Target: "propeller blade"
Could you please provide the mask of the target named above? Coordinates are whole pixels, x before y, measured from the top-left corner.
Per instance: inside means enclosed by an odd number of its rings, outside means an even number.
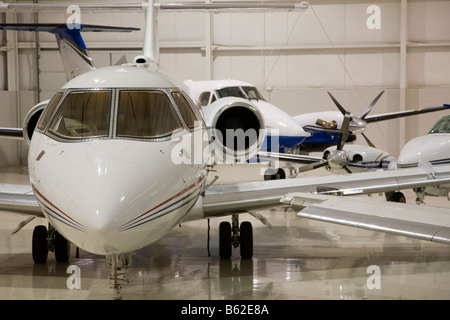
[[[320,160],[320,161],[313,163],[300,167],[296,170],[299,173],[304,172],[316,169],[327,165],[328,164],[328,160]]]
[[[361,133],[361,134],[364,138],[367,143],[370,147],[376,148],[376,147],[369,139],[364,133]]]
[[[366,110],[361,116],[360,118],[364,120],[365,118],[370,112],[379,99],[385,91],[383,90],[382,92],[377,95],[377,96],[371,103]]]
[[[346,166],[348,165],[344,165],[343,168],[343,170],[344,168],[346,172],[351,174],[353,172]]]
[[[347,112],[334,97],[330,92],[327,92],[330,97],[341,112],[344,116]]]
[[[345,113],[344,118],[342,124],[341,131],[339,135],[337,147],[337,150],[342,150],[344,144],[346,139],[347,139],[349,124],[351,119],[350,114],[349,112]]]

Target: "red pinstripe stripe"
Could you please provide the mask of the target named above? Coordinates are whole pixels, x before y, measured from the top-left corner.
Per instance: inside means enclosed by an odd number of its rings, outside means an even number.
[[[196,180],[193,184],[187,187],[175,195],[166,200],[149,210],[144,213],[125,223],[120,226],[119,228],[124,226],[142,217],[152,211],[164,205],[178,197],[188,191],[194,187],[204,179],[205,177],[203,174],[201,177]]]
[[[57,207],[45,197],[37,190],[33,184],[32,183],[32,188],[35,193],[44,201],[49,205],[52,207],[67,218],[69,219],[78,225],[84,228],[84,226],[83,225],[76,221],[68,215],[66,214]]]

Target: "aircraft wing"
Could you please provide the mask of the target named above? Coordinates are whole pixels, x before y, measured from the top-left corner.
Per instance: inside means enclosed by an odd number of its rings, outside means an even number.
[[[450,244],[450,209],[373,200],[359,197],[343,197],[347,195],[359,195],[446,184],[450,184],[450,166],[437,166],[431,171],[426,168],[419,167],[407,169],[341,175],[319,176],[291,179],[211,185],[200,198],[185,221],[248,212],[255,214],[257,210],[280,206],[289,207],[298,211],[299,217],[323,221],[396,234]],[[41,218],[43,215],[29,186],[0,185],[0,210],[24,214]]]
[[[378,201],[370,199],[366,199],[353,197],[338,197],[318,195],[312,198],[311,194],[293,193],[284,197],[281,201],[285,204],[297,206],[300,210],[297,215],[299,217],[366,229],[384,232],[436,242],[450,244],[450,209],[437,207],[421,206],[410,204]]]
[[[21,128],[14,128],[0,127],[0,138],[7,139],[23,140],[23,129]]]
[[[445,104],[441,106],[438,106],[430,107],[419,109],[411,110],[407,110],[398,112],[394,112],[369,116],[367,116],[363,119],[368,123],[382,121],[392,119],[404,117],[414,115],[432,112],[444,110],[446,110],[450,108],[450,104]]]
[[[360,195],[402,190],[430,186],[436,186],[450,183],[450,165],[433,167],[433,172],[422,166],[406,169],[368,172],[349,174],[304,177],[293,179],[287,179],[212,185],[204,193],[202,206],[206,217],[234,212],[242,212],[281,205],[280,201],[285,195],[297,192],[335,196],[341,196]]]
[[[283,153],[271,152],[259,151],[257,155],[260,159],[271,160],[279,160],[297,163],[307,164],[311,163],[315,163],[324,160],[320,157],[310,156],[309,155],[295,154]]]
[[[3,211],[22,214],[38,217],[44,217],[42,212],[32,191],[31,186],[27,185],[9,184],[0,184],[0,210]]]
[[[359,195],[446,184],[450,183],[450,166],[439,166],[432,172],[420,167],[408,169],[361,173],[345,175],[337,175],[280,180],[237,183],[233,184],[213,185],[208,188],[195,207],[202,210],[193,210],[193,214],[188,216],[186,220],[190,220],[227,215],[231,213],[254,213],[258,210],[279,206],[287,206],[299,211],[298,216],[302,217],[374,230],[382,231],[434,241],[450,243],[450,209],[371,200],[366,198],[342,197],[346,195]]]

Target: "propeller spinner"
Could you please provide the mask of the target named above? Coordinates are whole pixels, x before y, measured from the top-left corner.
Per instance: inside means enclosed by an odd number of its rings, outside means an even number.
[[[347,157],[347,152],[343,148],[348,135],[349,124],[351,120],[351,116],[349,112],[345,112],[344,119],[342,123],[341,130],[339,136],[336,150],[335,150],[328,155],[327,159],[323,159],[317,162],[312,163],[298,168],[298,173],[313,170],[328,165],[336,169],[340,169],[344,168],[348,173],[352,173],[346,166],[348,162]]]

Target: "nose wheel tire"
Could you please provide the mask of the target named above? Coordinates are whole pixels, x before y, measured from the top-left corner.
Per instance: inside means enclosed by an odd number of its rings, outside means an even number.
[[[55,258],[58,263],[64,263],[69,261],[70,253],[70,242],[57,232],[55,232],[54,240]]]
[[[32,239],[32,255],[34,263],[39,264],[46,263],[48,255],[47,234],[48,234],[47,229],[45,226],[39,225],[34,228]]]
[[[50,232],[44,225],[39,225],[34,228],[32,239],[32,254],[33,260],[35,264],[41,264],[47,262],[48,254],[49,251],[54,251],[55,255],[56,262],[60,263],[64,263],[69,261],[70,253],[70,242],[66,239],[52,227],[50,225]]]

